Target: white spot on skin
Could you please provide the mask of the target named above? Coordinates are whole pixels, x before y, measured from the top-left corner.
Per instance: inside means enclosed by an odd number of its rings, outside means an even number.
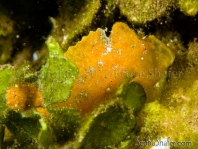
[[[91,74],[95,71],[95,68],[92,66],[90,66],[90,68],[86,71]]]
[[[144,60],[144,57],[141,57],[141,60]]]
[[[83,90],[79,93],[82,95],[87,97],[88,95],[88,94],[87,90]]]
[[[98,61],[98,66],[103,66],[104,64],[105,63],[101,60]]]
[[[106,50],[107,53],[112,52],[112,48],[111,47],[107,47]]]
[[[101,56],[105,56],[109,53],[112,52],[112,48],[111,47],[107,47],[106,50],[106,52],[101,54]]]
[[[100,54],[103,56],[104,56],[113,51],[112,50],[111,44],[112,46],[111,40],[108,40],[107,44],[106,45],[106,49],[105,53]]]
[[[95,45],[98,41],[96,40],[94,40]]]
[[[86,90],[81,90],[80,94],[79,92],[78,94],[76,98],[75,97],[75,102],[79,104],[80,104],[82,100],[87,99],[88,95],[88,91]]]
[[[84,82],[83,78],[80,77],[77,82],[80,84],[80,83],[84,83]]]
[[[113,66],[113,70],[116,70],[118,67],[118,65],[114,65],[116,66]]]

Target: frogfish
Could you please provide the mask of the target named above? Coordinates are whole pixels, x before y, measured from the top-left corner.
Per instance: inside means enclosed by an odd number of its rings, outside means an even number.
[[[62,107],[74,107],[78,109],[80,113],[85,114],[89,113],[98,106],[102,103],[111,98],[115,93],[121,83],[126,80],[133,81],[137,82],[142,85],[146,93],[148,92],[149,88],[153,87],[163,76],[169,66],[173,63],[174,59],[174,52],[170,49],[163,43],[154,36],[150,35],[146,38],[141,37],[136,34],[135,31],[128,27],[125,23],[117,22],[112,27],[111,33],[108,38],[104,30],[99,29],[92,31],[74,46],[69,47],[69,49],[63,55],[70,60],[78,67],[79,71],[79,75],[75,82],[71,91],[71,95],[65,102],[57,103],[56,105],[61,108]]]

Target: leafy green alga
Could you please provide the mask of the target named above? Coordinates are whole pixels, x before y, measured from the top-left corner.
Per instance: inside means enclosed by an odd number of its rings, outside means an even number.
[[[77,110],[78,109],[68,108],[60,109],[50,108],[49,110],[50,114],[49,119],[51,127],[52,127],[54,136],[56,140],[56,142],[61,143],[63,143],[67,141],[72,139],[74,136],[74,135],[78,129],[81,123],[82,119],[81,115],[80,114]]]
[[[44,100],[44,102],[45,106],[49,104],[51,104],[64,101],[70,96],[70,92],[74,82],[78,74],[78,70],[76,66],[69,60],[65,58],[59,45],[56,40],[52,37],[48,37],[50,38],[47,40],[47,44],[49,51],[49,58],[46,64],[41,70],[39,76],[39,86],[41,90]]]
[[[77,135],[77,139],[73,146],[75,148],[81,149],[86,148],[100,148],[113,147],[119,145],[121,141],[123,141],[128,135],[134,127],[135,125],[135,119],[133,114],[133,110],[124,105],[121,99],[114,99],[96,109],[84,124],[79,131]]]
[[[135,82],[130,82],[132,83],[127,82],[123,82],[120,86],[117,92],[116,91],[116,96],[121,97],[126,105],[133,109],[134,111],[134,113],[136,116],[141,109],[146,101],[146,96],[145,92],[143,88],[139,83]]]
[[[33,109],[29,110],[24,113],[20,113],[16,111],[9,111],[7,115],[8,122],[7,120],[6,125],[6,127],[15,135],[17,140],[22,148],[27,148],[31,143],[31,147],[29,148],[36,148],[40,147],[41,148],[48,149],[52,142],[52,130],[50,126],[45,118]]]
[[[3,123],[4,115],[5,110],[7,106],[6,105],[6,91],[7,89],[10,85],[12,78],[13,74],[13,70],[12,70],[11,66],[5,65],[1,66],[0,67],[0,123]]]

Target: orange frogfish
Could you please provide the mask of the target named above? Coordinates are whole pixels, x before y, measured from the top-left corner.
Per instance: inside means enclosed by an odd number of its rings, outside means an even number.
[[[98,29],[94,32],[90,32],[88,36],[83,37],[82,40],[75,45],[70,47],[67,52],[64,53],[64,56],[69,59],[78,67],[79,71],[79,75],[75,82],[71,92],[71,96],[64,102],[56,104],[59,107],[73,107],[78,108],[82,115],[89,113],[100,104],[108,99],[113,96],[121,83],[127,79],[133,81],[140,83],[144,88],[147,93],[147,88],[150,88],[155,85],[158,80],[164,75],[168,67],[173,63],[174,59],[174,55],[172,51],[163,43],[151,35],[144,39],[145,38],[138,37],[138,35],[124,23],[118,22],[113,25],[111,33],[109,37],[107,37],[104,30]]]

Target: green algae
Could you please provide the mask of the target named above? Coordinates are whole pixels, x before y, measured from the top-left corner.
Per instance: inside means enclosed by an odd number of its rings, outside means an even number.
[[[59,45],[55,39],[51,37],[47,40],[47,44],[49,51],[49,58],[45,66],[43,66],[40,72],[38,82],[39,82],[39,86],[41,90],[44,100],[44,105],[47,106],[47,105],[55,103],[64,101],[69,97],[71,88],[72,88],[74,81],[78,75],[78,70],[76,66],[69,60],[65,58]]]
[[[11,85],[13,73],[13,70],[11,66],[7,65],[8,66],[1,66],[0,69],[0,79],[1,77],[0,82],[0,123],[4,123],[5,118],[5,114],[4,116],[7,107],[6,102],[6,96],[5,98],[7,88]]]
[[[186,57],[188,61],[191,65],[196,66],[198,65],[198,53],[197,48],[198,50],[198,43],[196,38],[194,41],[189,43],[188,45],[188,49],[189,49],[187,54]]]
[[[171,141],[179,142],[184,141],[189,141],[191,146],[195,148],[197,147],[197,127],[193,121],[192,122],[193,118],[192,114],[195,109],[191,109],[185,103],[183,106],[179,106],[175,108],[168,108],[164,106],[157,101],[153,102],[145,105],[145,107],[143,111],[145,115],[144,119],[144,123],[142,127],[141,126],[141,131],[139,136],[139,140],[144,141],[148,141],[148,139],[151,139],[152,141],[156,141],[157,137],[168,139],[169,137]]]
[[[111,101],[106,104],[102,105],[92,113],[92,114],[78,132],[76,142],[75,140],[73,148],[99,148],[114,147],[120,143],[118,142],[120,142],[125,139],[134,127],[135,125],[135,119],[133,115],[133,110],[125,106],[121,101],[117,100],[112,100],[114,101]],[[97,139],[92,139],[95,138]]]
[[[11,85],[13,73],[13,68],[9,65],[3,65],[5,66],[0,66],[0,79],[1,77],[0,82],[0,148],[4,147],[3,146],[4,136],[5,127],[4,125],[7,120],[5,115],[7,112],[6,97],[5,98],[7,88]]]
[[[179,0],[178,2],[180,10],[186,14],[187,15],[191,16],[195,16],[197,14],[198,10],[198,0]]]
[[[148,138],[155,142],[157,137],[164,138],[170,138],[170,141],[181,142],[187,142],[190,148],[197,148],[198,144],[197,143],[198,128],[196,122],[197,124],[197,115],[198,101],[197,103],[198,95],[197,96],[198,88],[198,83],[197,79],[198,79],[196,71],[197,67],[195,64],[184,67],[181,70],[181,67],[177,67],[177,63],[174,63],[171,69],[175,71],[182,71],[177,75],[169,75],[169,82],[165,81],[160,88],[161,88],[161,92],[149,98],[155,98],[155,101],[146,104],[143,109],[141,113],[142,122],[141,129],[139,136],[139,140],[144,141],[148,141]],[[189,46],[188,52],[191,52],[192,46]],[[173,73],[172,71],[168,73]]]
[[[29,62],[25,61],[23,64],[14,66],[13,71],[13,83],[17,84],[18,83],[24,82],[35,83],[37,80],[38,76],[37,72],[34,72]]]
[[[31,114],[29,115],[28,113],[28,115],[14,111],[9,111],[6,116],[8,120],[7,120],[6,124],[5,122],[7,128],[14,134],[19,144],[20,144],[19,147],[24,148],[28,148],[29,143],[31,143],[30,149],[31,148],[49,148],[52,142],[52,130],[45,119],[38,113],[33,110],[33,112],[31,109]]]
[[[134,114],[137,115],[142,108],[144,104],[146,101],[146,95],[144,90],[142,86],[139,84],[135,82],[130,82],[132,83],[127,82],[123,82],[118,89],[116,93],[116,97],[118,97],[122,98],[124,103],[132,109],[133,109]]]
[[[54,137],[55,137],[54,141],[60,144],[63,144],[68,141],[74,139],[74,135],[76,134],[79,129],[79,128],[81,125],[82,121],[82,117],[78,111],[76,110],[78,109],[68,108],[60,109],[54,108],[50,108],[49,111],[50,113],[49,118],[49,122],[53,130]]]
[[[146,0],[142,1],[128,0],[119,0],[118,3],[118,7],[120,8],[121,14],[122,14],[127,17],[128,20],[135,23],[143,24],[149,21],[151,21],[164,15],[167,15],[170,8],[174,3],[174,1],[170,0],[165,1],[161,0]]]

